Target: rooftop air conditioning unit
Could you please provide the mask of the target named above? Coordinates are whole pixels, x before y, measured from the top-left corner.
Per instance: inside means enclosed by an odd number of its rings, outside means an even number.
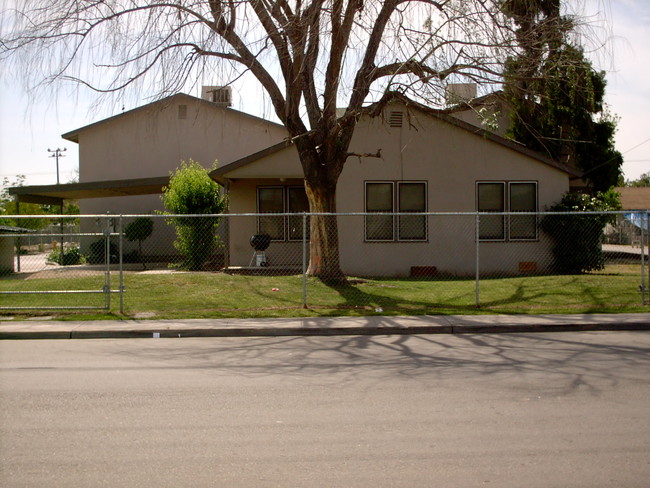
[[[229,86],[203,86],[201,93],[201,98],[208,101],[218,104],[230,107],[232,104],[232,88]]]

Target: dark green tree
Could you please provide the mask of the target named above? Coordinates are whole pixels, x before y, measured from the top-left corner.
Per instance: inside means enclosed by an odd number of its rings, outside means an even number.
[[[541,221],[541,229],[550,236],[553,241],[554,271],[563,274],[576,274],[604,269],[605,260],[602,248],[602,241],[605,224],[615,221],[615,214],[603,213],[619,210],[620,206],[618,193],[611,189],[606,192],[599,192],[594,196],[581,193],[568,193],[564,195],[561,201],[550,208],[548,212],[557,212],[557,215],[547,214]]]
[[[166,209],[165,213],[169,215],[168,222],[176,227],[177,238],[174,245],[183,257],[183,261],[177,265],[182,268],[195,271],[203,269],[206,262],[212,255],[218,244],[218,238],[216,232],[220,219],[214,215],[222,213],[226,206],[226,200],[222,193],[218,184],[210,178],[208,171],[198,163],[190,159],[189,163],[181,162],[181,166],[171,174],[169,185],[163,189],[162,199]],[[196,215],[209,215],[202,218]]]
[[[503,3],[504,10],[512,19],[516,26],[516,35],[520,50],[519,54],[508,59],[505,65],[505,96],[512,110],[509,135],[530,148],[571,166],[582,172],[592,192],[605,191],[616,184],[621,173],[622,155],[615,149],[614,136],[616,129],[616,119],[607,112],[604,101],[606,83],[605,73],[596,71],[586,58],[582,48],[572,43],[571,36],[574,26],[572,20],[560,15],[560,0],[509,0]]]
[[[145,266],[142,250],[142,242],[150,237],[152,233],[154,224],[152,219],[149,217],[138,217],[127,225],[124,231],[124,235],[126,239],[132,242],[137,241],[138,243],[138,255],[144,268]]]

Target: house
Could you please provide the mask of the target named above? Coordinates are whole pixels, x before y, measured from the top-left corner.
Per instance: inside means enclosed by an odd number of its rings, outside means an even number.
[[[128,182],[159,179],[163,182],[180,165],[180,161],[192,159],[209,168],[217,161],[221,166],[276,143],[287,137],[286,129],[281,125],[232,109],[225,103],[218,103],[184,94],[177,94],[63,134],[63,138],[79,145],[79,183],[83,184],[121,181],[128,186]],[[148,213],[162,207],[159,195],[130,195],[127,190],[122,198],[85,198],[80,201],[81,214],[127,214]],[[160,194],[160,187],[150,190]]]
[[[439,111],[430,109],[404,99],[387,105],[381,117],[360,119],[350,147],[351,152],[362,154],[381,153],[380,158],[362,157],[347,162],[337,186],[337,211],[341,213],[518,211],[533,212],[542,210],[559,200],[569,189],[569,169],[502,137]],[[361,276],[377,275],[406,276],[415,267],[433,267],[453,274],[471,274],[475,265],[474,216],[395,216],[379,215],[339,216],[338,223],[341,266],[345,274]],[[295,146],[285,141],[216,169],[211,175],[227,189],[230,213],[290,213],[308,211],[301,168]],[[548,251],[549,242],[538,232],[536,217],[495,215],[481,218],[480,229],[483,271],[504,270],[517,273],[525,262],[528,270],[540,250]],[[261,216],[257,218],[231,219],[228,239],[229,265],[246,266],[250,260],[249,238],[256,233],[267,233],[273,239],[266,256],[272,265],[297,265],[301,257],[302,226],[296,216]],[[540,262],[535,268],[542,270],[546,264]]]
[[[337,211],[358,214],[338,217],[341,265],[345,274],[407,276],[413,267],[427,267],[454,274],[472,274],[474,267],[476,216],[389,216],[384,212],[535,212],[556,203],[569,188],[570,169],[499,135],[454,116],[453,111],[429,109],[403,97],[386,106],[380,118],[360,118],[350,147],[351,153],[380,154],[380,158],[356,157],[347,162],[337,188]],[[64,134],[66,139],[80,144],[80,182],[75,184],[13,189],[13,193],[40,204],[49,198],[80,198],[81,214],[139,214],[161,208],[159,193],[180,161],[194,159],[209,167],[216,159],[220,163],[210,175],[223,185],[229,199],[228,213],[297,213],[309,211],[298,154],[283,126],[239,112],[214,101],[178,94]],[[536,217],[495,215],[481,217],[480,232],[482,271],[505,270],[516,273],[526,264],[525,269],[544,269],[545,263],[533,263],[540,252],[548,249],[549,243],[538,231]],[[302,216],[264,215],[229,218],[225,252],[229,266],[249,266],[251,258],[250,236],[260,233],[270,234],[272,241],[267,253],[271,265],[296,266],[302,262]],[[157,247],[163,242],[172,251],[173,229],[157,221]]]
[[[78,192],[80,214],[148,214],[164,208],[160,197],[162,189],[169,181],[170,173],[178,168],[181,161],[195,160],[209,169],[214,163],[225,164],[267,147],[287,137],[286,129],[282,125],[229,108],[229,92],[226,87],[207,93],[204,86],[204,99],[184,94],[174,95],[63,134],[63,139],[79,144],[79,183],[51,188],[51,195],[57,195],[56,191]],[[156,218],[154,232],[156,247],[155,253],[161,255],[173,254],[174,229],[161,220]],[[82,219],[81,232],[101,231],[101,224]],[[126,242],[127,247],[135,245]]]

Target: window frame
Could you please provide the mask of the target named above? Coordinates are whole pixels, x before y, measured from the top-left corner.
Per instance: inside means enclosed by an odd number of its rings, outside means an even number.
[[[508,207],[510,212],[512,212],[512,191],[511,189],[513,185],[532,185],[534,189],[534,209],[530,211],[521,211],[524,212],[529,212],[534,214],[534,237],[512,237],[512,219],[520,216],[516,215],[508,215],[508,237],[510,241],[516,242],[535,241],[539,240],[538,218],[537,214],[539,211],[538,181],[514,180],[508,182]]]
[[[539,182],[536,180],[478,180],[475,182],[476,188],[475,194],[476,202],[476,211],[481,212],[483,216],[490,212],[480,210],[479,189],[480,185],[485,184],[498,184],[502,186],[503,190],[503,210],[493,212],[502,216],[503,226],[503,238],[496,238],[482,237],[479,223],[479,233],[478,238],[480,242],[535,242],[539,240],[539,236],[537,212],[539,211]],[[530,212],[535,214],[535,230],[534,237],[512,237],[512,230],[513,221],[519,215],[509,215],[512,211],[512,187],[515,185],[532,185],[534,192],[535,209]]]
[[[424,210],[420,211],[414,211],[411,213],[424,213],[428,212],[428,182],[425,180],[365,180],[364,185],[364,242],[374,243],[391,242],[428,242],[428,219],[424,215],[424,232],[422,237],[410,238],[403,238],[400,231],[400,226],[403,216],[398,214],[411,212],[402,212],[400,205],[400,199],[402,188],[406,185],[415,184],[424,186]],[[383,184],[390,185],[391,189],[391,211],[373,211],[368,209],[368,190],[369,186],[374,184]],[[368,221],[374,213],[384,214],[383,213],[393,214],[386,216],[390,218],[391,232],[391,238],[371,238],[368,234],[369,228]]]
[[[428,233],[428,220],[426,215],[418,216],[424,220],[423,237],[407,238],[402,237],[401,228],[402,218],[410,216],[402,214],[415,213],[415,214],[428,212],[428,188],[427,181],[416,181],[406,180],[397,182],[396,208],[398,213],[397,220],[395,227],[398,242],[418,242],[427,241]],[[401,207],[401,201],[402,187],[407,185],[422,185],[424,189],[424,197],[423,201],[424,207],[422,210],[412,211],[404,211]]]
[[[272,236],[272,242],[301,242],[303,239],[301,226],[299,233],[300,235],[296,237],[292,234],[290,222],[291,216],[286,214],[301,212],[293,212],[290,208],[290,191],[298,189],[305,191],[304,186],[296,185],[261,185],[256,187],[256,206],[258,214],[266,214],[267,212],[262,212],[260,205],[260,191],[268,189],[282,189],[282,212],[268,212],[269,216],[263,215],[258,215],[257,220],[257,233],[262,233],[260,224],[262,219],[270,217],[275,218],[282,219],[282,236],[279,238]],[[308,225],[307,236],[309,240],[309,227]]]

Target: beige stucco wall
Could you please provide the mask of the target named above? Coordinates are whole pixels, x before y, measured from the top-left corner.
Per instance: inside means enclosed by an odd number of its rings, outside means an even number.
[[[286,137],[286,130],[277,124],[184,95],[178,95],[158,103],[147,106],[81,129],[77,133],[79,145],[80,182],[87,182],[165,176],[180,166],[180,161],[194,160],[209,168],[217,160],[219,165],[224,165],[279,142]],[[80,203],[81,214],[147,214],[163,208],[159,194],[111,198],[84,199]],[[174,232],[164,222],[156,220],[154,232],[147,244],[156,247],[158,254],[174,253],[172,245]],[[179,105],[186,105],[185,118],[179,118]],[[92,230],[84,227],[83,232]]]
[[[380,149],[382,158],[350,158],[340,178],[337,190],[337,207],[339,212],[364,212],[364,181],[427,181],[428,212],[473,212],[476,208],[476,181],[534,181],[538,183],[538,201],[540,210],[559,200],[568,189],[569,181],[566,173],[528,156],[415,110],[406,117],[402,128],[391,128],[380,119],[360,122],[351,145],[351,150],[360,153],[374,153]],[[472,274],[475,269],[476,246],[474,237],[475,221],[474,216],[431,216],[428,222],[428,240],[424,242],[364,242],[364,222],[361,216],[339,217],[341,264],[345,274],[361,276],[382,275],[407,276],[412,266],[436,266],[440,271],[462,275]],[[301,175],[296,149],[291,147],[226,175],[230,181],[230,213],[256,212],[255,193],[257,185],[288,185],[288,175]],[[541,235],[540,240],[533,242],[484,242],[480,244],[481,272],[495,271],[517,273],[521,261],[537,261],[539,270],[549,265],[548,244]],[[247,240],[256,230],[256,218],[250,217],[248,221],[239,225],[231,222],[231,265],[248,265],[251,250]],[[268,252],[284,256],[283,263],[296,257],[295,264],[300,263],[300,243],[272,243]],[[388,107],[389,112],[400,107]],[[256,176],[263,178],[244,180]]]
[[[277,124],[189,97],[182,94],[171,98],[82,129],[78,132],[80,165],[79,172],[80,182],[84,182],[165,176],[179,167],[181,161],[194,160],[209,168],[216,160],[221,166],[279,142],[287,135],[285,129]],[[108,198],[83,200],[80,204],[82,213],[145,213],[162,208],[159,195],[128,198]],[[179,105],[185,105],[187,110],[185,119],[179,118]]]

